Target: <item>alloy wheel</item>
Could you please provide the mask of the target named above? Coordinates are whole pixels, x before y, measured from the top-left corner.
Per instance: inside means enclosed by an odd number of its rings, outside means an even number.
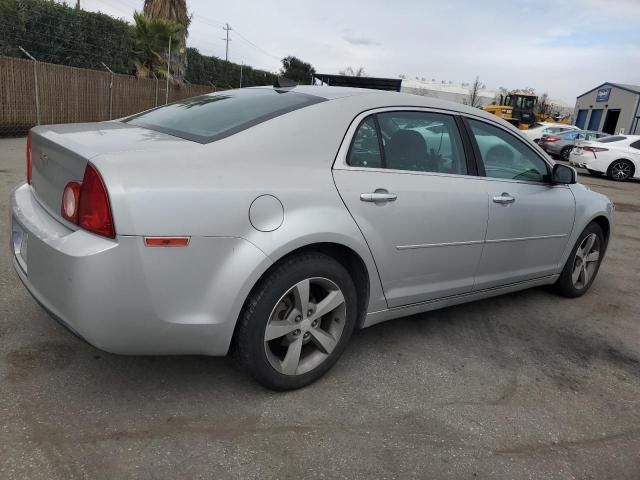
[[[562,160],[568,161],[571,153],[572,149],[571,147],[565,147],[561,152],[561,156]]]
[[[628,162],[620,161],[615,161],[611,166],[611,174],[614,179],[619,180],[626,180],[631,174],[631,166]]]
[[[584,238],[576,251],[574,259],[572,274],[572,281],[575,288],[579,290],[587,287],[596,270],[600,256],[600,240],[597,234],[591,233]]]
[[[335,283],[327,278],[313,277],[301,281],[292,286],[278,301],[273,309],[265,329],[264,338],[265,353],[270,364],[276,371],[285,375],[300,375],[310,371],[322,364],[336,347],[344,330],[346,318],[346,303],[343,293]]]

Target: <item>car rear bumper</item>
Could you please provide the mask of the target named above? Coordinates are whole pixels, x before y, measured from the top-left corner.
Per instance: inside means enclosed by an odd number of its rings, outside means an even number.
[[[561,149],[557,147],[554,143],[542,142],[541,141],[538,145],[549,154],[552,155],[560,155],[560,151]]]
[[[123,354],[192,354],[223,355],[227,353],[237,317],[245,298],[260,272],[266,270],[271,262],[257,247],[243,239],[231,237],[194,237],[186,248],[145,247],[141,236],[120,236],[112,241],[81,230],[72,230],[60,223],[41,207],[27,184],[18,188],[12,196],[12,249],[14,266],[21,280],[35,299],[54,317],[92,345],[109,352]]]
[[[573,151],[570,155],[569,160],[570,165],[579,167],[587,169],[593,172],[606,173],[609,163],[605,160],[597,158],[593,154],[589,153],[585,153],[577,154]]]

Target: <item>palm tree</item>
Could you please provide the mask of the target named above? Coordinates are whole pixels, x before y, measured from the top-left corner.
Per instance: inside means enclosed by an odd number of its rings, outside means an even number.
[[[171,64],[173,77],[179,80],[184,78],[186,70],[186,39],[188,35],[188,29],[191,19],[187,10],[186,0],[145,0],[143,10],[145,17],[150,20],[163,20],[181,25],[182,29],[179,35],[178,40],[180,47],[173,49],[172,47]]]
[[[139,12],[134,12],[134,19],[135,23],[134,32],[134,48],[133,53],[137,76],[147,78],[155,76],[160,76],[172,78],[171,72],[167,71],[167,54],[170,37],[172,40],[172,48],[179,49],[181,45],[179,41],[182,26],[176,23],[159,20],[150,20]]]

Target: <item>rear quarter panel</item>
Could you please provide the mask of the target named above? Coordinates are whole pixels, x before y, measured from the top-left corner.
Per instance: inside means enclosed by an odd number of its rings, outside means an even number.
[[[117,235],[235,237],[246,239],[260,249],[274,262],[295,249],[314,243],[329,242],[341,244],[354,250],[363,260],[369,272],[370,284],[370,311],[387,308],[374,260],[359,229],[345,207],[336,189],[331,172],[333,161],[346,131],[355,114],[347,99],[345,108],[326,108],[331,102],[321,103],[269,121],[210,144],[191,143],[159,151],[146,152],[142,149],[97,157],[93,160],[108,186]],[[270,232],[259,231],[252,226],[248,213],[252,202],[261,195],[271,195],[277,197],[284,208],[284,221],[280,227]]]

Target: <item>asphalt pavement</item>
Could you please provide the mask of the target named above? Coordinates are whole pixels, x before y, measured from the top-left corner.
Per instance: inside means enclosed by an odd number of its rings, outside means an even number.
[[[9,247],[9,195],[25,177],[25,139],[0,139],[0,236],[4,245],[0,250],[0,479],[169,478],[252,479],[342,478],[347,479],[409,478],[432,479],[640,479],[640,182],[617,183],[580,173],[580,180],[616,202],[616,226],[609,250],[592,290],[582,298],[568,300],[541,288],[392,321],[356,333],[342,359],[322,380],[302,390],[283,394],[264,390],[236,368],[230,359],[199,357],[128,357],[106,354],[81,341],[51,319],[27,293],[13,270]]]

